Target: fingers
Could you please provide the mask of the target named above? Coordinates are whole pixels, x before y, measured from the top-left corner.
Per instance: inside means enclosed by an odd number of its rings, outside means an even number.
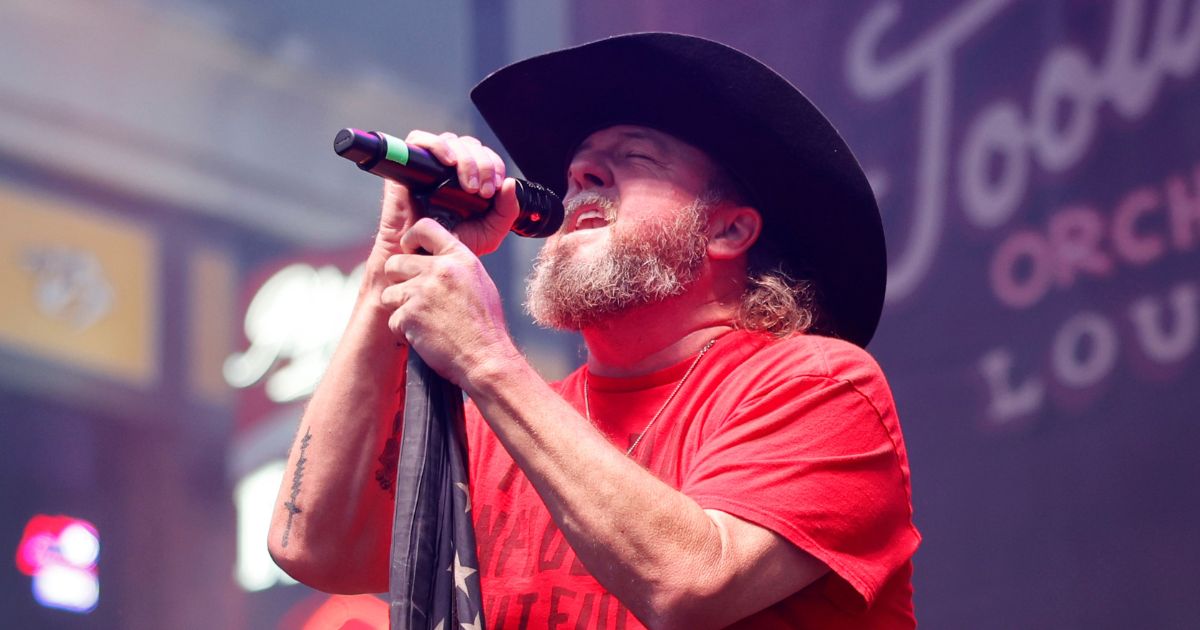
[[[406,141],[426,149],[445,165],[456,167],[460,187],[468,192],[476,193],[485,198],[491,198],[500,187],[506,174],[506,168],[503,161],[495,151],[482,145],[478,139],[470,136],[459,136],[448,132],[437,135],[424,131],[414,130],[408,134]]]
[[[379,304],[391,310],[388,326],[396,337],[412,344],[412,333],[407,322],[413,317],[418,317],[430,304],[429,295],[463,286],[462,277],[464,255],[469,253],[456,237],[432,219],[421,219],[401,238],[401,249],[406,252],[388,257],[383,263],[383,273],[386,284],[379,292]],[[450,255],[429,255],[412,253],[422,249],[433,253]],[[477,266],[479,260],[472,258]]]
[[[398,254],[388,258],[384,265],[384,271],[389,284],[379,292],[379,303],[392,311],[388,318],[388,327],[397,340],[411,344],[405,324],[407,316],[405,307],[416,295],[413,289],[406,282],[424,273],[434,259],[430,256]]]
[[[458,225],[454,230],[470,250],[480,255],[496,251],[520,212],[515,198],[515,185],[512,179],[506,179],[506,164],[496,152],[472,136],[458,136],[451,133],[434,134],[416,129],[408,134],[406,142],[425,149],[445,165],[455,167],[460,189],[488,199],[497,198],[493,210]],[[440,229],[441,235],[421,231],[406,239],[397,238],[401,243],[394,251],[416,253],[423,249],[431,253],[440,253],[452,246],[442,236],[448,233]],[[415,219],[411,211],[400,223],[407,225]]]
[[[412,130],[406,138],[405,142],[427,149],[442,163],[449,166],[458,165],[458,156],[450,141],[455,135],[447,133],[437,135],[419,130]]]
[[[403,315],[398,307],[388,318],[388,328],[398,340],[402,339],[404,343],[411,345],[411,340],[409,340],[404,328]]]
[[[484,198],[491,198],[500,187],[504,179],[505,165],[499,156],[491,149],[481,144],[477,139],[468,136],[461,138],[468,146],[477,165],[480,185],[477,193]]]
[[[432,219],[424,218],[415,223],[402,237],[400,243],[402,251],[409,254],[414,254],[425,252],[435,255],[441,255],[448,254],[463,246],[457,237],[440,224]]]
[[[432,259],[427,256],[408,254],[399,254],[389,257],[384,264],[384,274],[386,279],[393,285],[407,281],[426,271]]]

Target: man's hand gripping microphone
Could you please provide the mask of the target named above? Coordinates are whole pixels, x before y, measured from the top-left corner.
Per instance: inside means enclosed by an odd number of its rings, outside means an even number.
[[[423,207],[424,215],[437,220],[450,230],[460,221],[489,212],[495,198],[487,199],[460,189],[455,169],[444,165],[427,151],[385,133],[345,128],[337,132],[333,147],[337,154],[357,164],[361,170],[405,184]],[[562,202],[554,192],[537,183],[515,180],[517,201],[520,209],[518,218],[514,221],[511,231],[521,236],[542,238],[555,233],[562,225],[564,213]]]

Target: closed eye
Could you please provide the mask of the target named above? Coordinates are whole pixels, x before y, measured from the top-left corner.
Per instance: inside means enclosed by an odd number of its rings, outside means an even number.
[[[625,155],[629,159],[634,159],[645,160],[651,162],[655,164],[659,164],[660,162],[654,158],[648,155],[639,153],[629,153]]]

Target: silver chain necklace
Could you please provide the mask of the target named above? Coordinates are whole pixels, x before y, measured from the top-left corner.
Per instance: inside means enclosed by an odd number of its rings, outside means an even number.
[[[707,343],[700,351],[697,356],[658,411],[654,415],[627,450],[626,455],[630,456],[679,392],[686,381],[695,369],[703,356],[715,343],[718,339],[714,338]],[[590,409],[589,391],[590,387],[588,376],[589,372],[584,370],[584,396],[585,414],[590,424],[592,420]]]

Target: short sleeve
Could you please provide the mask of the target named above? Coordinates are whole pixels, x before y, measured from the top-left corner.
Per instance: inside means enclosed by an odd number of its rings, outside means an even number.
[[[920,539],[913,525],[908,471],[891,400],[873,401],[851,382],[824,376],[793,376],[740,401],[699,448],[689,470],[685,470],[681,490],[705,508],[719,510],[774,531],[827,565],[840,580],[827,581],[834,601],[851,609],[866,609],[889,577],[908,562]]]

